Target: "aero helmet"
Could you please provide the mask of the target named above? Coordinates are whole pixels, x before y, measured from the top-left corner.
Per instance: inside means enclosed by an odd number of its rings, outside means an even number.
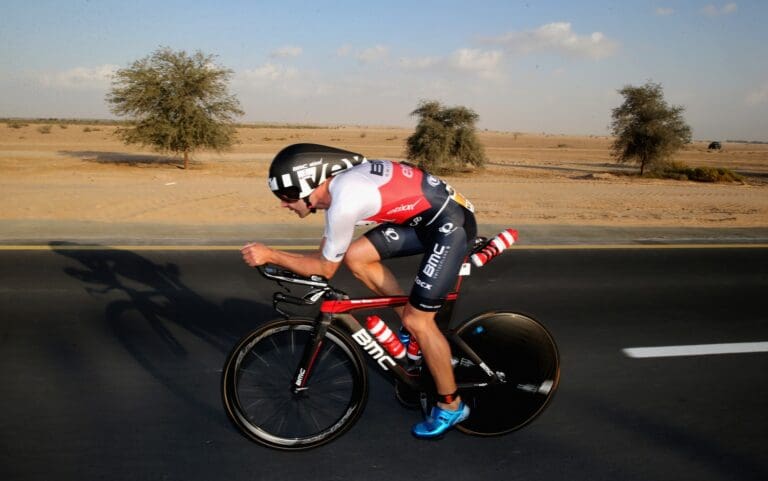
[[[270,165],[268,184],[273,193],[282,200],[292,202],[301,199],[305,199],[323,182],[329,178],[351,167],[368,161],[363,155],[327,146],[307,143],[292,144],[280,151],[275,157]]]

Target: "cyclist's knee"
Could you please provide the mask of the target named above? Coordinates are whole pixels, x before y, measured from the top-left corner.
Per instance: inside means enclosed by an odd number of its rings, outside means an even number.
[[[371,264],[380,263],[380,257],[373,244],[364,237],[361,237],[350,245],[344,258],[344,263],[355,276],[359,278],[365,275]]]
[[[414,307],[410,304],[407,304],[404,309],[402,321],[404,327],[413,335],[417,337],[429,334],[436,328],[435,320],[435,312],[430,312],[421,310]]]

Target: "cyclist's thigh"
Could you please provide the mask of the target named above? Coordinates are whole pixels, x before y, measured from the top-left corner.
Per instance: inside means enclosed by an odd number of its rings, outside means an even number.
[[[408,256],[419,254],[424,252],[424,246],[413,227],[393,224],[382,224],[368,231],[365,236],[373,245],[381,259],[385,259]]]
[[[426,248],[410,296],[410,301],[413,306],[426,311],[437,311],[441,306],[445,297],[455,286],[457,276],[468,250],[469,242],[475,235],[474,224],[464,225],[463,212],[457,210],[456,212],[449,212],[436,220],[434,229],[429,236],[425,236],[424,241]]]

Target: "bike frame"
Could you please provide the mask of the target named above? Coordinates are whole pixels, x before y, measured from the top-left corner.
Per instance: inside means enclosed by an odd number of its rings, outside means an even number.
[[[348,299],[345,295],[326,284],[321,291],[317,291],[315,295],[323,294],[327,298],[321,303],[320,312],[316,318],[312,342],[308,343],[292,380],[293,392],[297,394],[307,389],[308,383],[330,325],[338,326],[355,341],[356,346],[371,357],[382,371],[399,380],[415,391],[422,392],[426,390],[420,372],[409,370],[408,366],[393,359],[384,348],[351,313],[358,310],[393,308],[404,306],[408,303],[408,296],[391,296]],[[494,383],[504,382],[452,329],[448,329],[452,317],[455,304],[459,297],[459,292],[463,277],[469,276],[468,256],[457,278],[456,286],[453,291],[447,295],[443,307],[437,312],[435,320],[442,333],[467,358],[484,371],[488,378],[485,382],[463,383],[456,384],[458,389],[484,386]],[[295,303],[300,300],[277,293],[274,302],[282,301]],[[303,301],[303,305],[315,303]],[[316,287],[323,286],[319,282]]]

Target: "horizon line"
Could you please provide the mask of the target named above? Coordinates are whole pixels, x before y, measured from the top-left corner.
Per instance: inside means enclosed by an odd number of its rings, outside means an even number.
[[[362,124],[352,124],[336,123],[332,124],[292,122],[264,121],[246,121],[244,122],[233,122],[235,127],[248,128],[275,128],[298,129],[339,129],[344,128],[408,130],[413,127],[390,125]],[[115,118],[83,117],[22,117],[11,116],[7,117],[0,117],[0,122],[24,121],[33,123],[52,122],[91,123],[112,125],[129,124],[132,120],[123,120]],[[588,133],[542,132],[480,128],[477,132],[487,132],[504,133],[520,135],[538,135],[567,136],[597,138],[604,138],[609,139],[615,137],[609,133],[601,134]],[[720,142],[755,144],[768,144],[768,140],[742,139],[725,139]],[[714,140],[709,138],[692,139],[692,142],[708,142]]]

